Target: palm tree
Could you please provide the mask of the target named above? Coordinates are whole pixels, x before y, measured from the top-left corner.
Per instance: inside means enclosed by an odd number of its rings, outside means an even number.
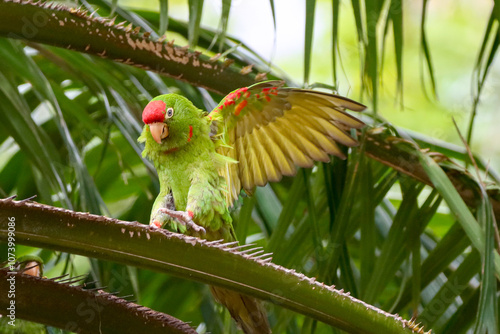
[[[84,1],[70,9],[58,3],[50,4],[2,0],[0,4],[0,197],[25,199],[35,195],[38,203],[0,199],[1,259],[8,265],[1,272],[0,314],[9,315],[8,304],[16,300],[16,328],[12,328],[7,317],[0,319],[3,332],[43,333],[47,331],[162,332],[165,325],[173,332],[189,332],[193,330],[165,314],[190,322],[199,332],[228,333],[237,331],[228,314],[213,302],[206,283],[224,286],[265,299],[274,333],[372,332],[399,333],[424,331],[421,326],[439,333],[497,333],[498,324],[498,281],[500,264],[497,222],[500,216],[499,176],[470,151],[477,107],[499,44],[499,3],[495,1],[474,70],[476,84],[472,93],[473,109],[461,146],[455,146],[392,126],[377,113],[384,107],[379,101],[384,53],[394,58],[399,99],[403,97],[404,5],[403,1],[332,1],[332,76],[335,84],[341,72],[339,21],[341,9],[351,5],[361,61],[359,94],[367,97],[371,109],[364,116],[369,126],[358,133],[360,147],[347,151],[348,159],[317,164],[312,170],[299,170],[295,177],[257,189],[254,196],[241,198],[233,211],[236,233],[243,244],[253,244],[274,255],[272,261],[259,250],[205,242],[158,232],[149,233],[147,227],[122,221],[146,222],[159,185],[152,165],[141,157],[142,148],[136,140],[141,130],[140,112],[152,97],[169,92],[179,92],[207,111],[229,91],[268,78],[293,82],[287,75],[226,31],[232,1],[222,1],[220,30],[200,28],[203,1],[189,0],[189,22],[178,21],[168,16],[168,1],[159,1],[159,11],[125,9],[115,1],[100,0]],[[310,82],[316,0],[305,1],[304,84]],[[438,87],[425,27],[428,1],[423,1],[421,21],[421,49],[432,96]],[[7,272],[32,268],[43,261],[45,278]],[[190,49],[165,40],[164,34],[187,40]],[[9,276],[16,276],[17,298],[9,297]],[[311,88],[330,89],[334,86],[317,82]],[[269,10],[275,20],[274,0],[270,2]],[[97,291],[100,287],[125,299]],[[394,52],[388,47],[391,29]],[[139,305],[164,313],[160,316]]]

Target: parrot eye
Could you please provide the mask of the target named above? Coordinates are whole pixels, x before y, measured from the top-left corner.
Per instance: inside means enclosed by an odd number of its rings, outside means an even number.
[[[170,106],[167,110],[166,115],[167,118],[171,118],[174,114],[174,109],[171,107]]]

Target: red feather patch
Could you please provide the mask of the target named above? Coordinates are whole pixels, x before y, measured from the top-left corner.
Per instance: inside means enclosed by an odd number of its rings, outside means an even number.
[[[145,108],[142,114],[142,119],[145,124],[149,124],[157,122],[162,122],[164,121],[166,105],[164,101],[159,100],[155,100],[157,101],[151,101]]]
[[[235,116],[239,116],[240,113],[242,109],[246,106],[248,102],[247,100],[244,100],[241,102],[237,105],[236,105],[234,114]]]

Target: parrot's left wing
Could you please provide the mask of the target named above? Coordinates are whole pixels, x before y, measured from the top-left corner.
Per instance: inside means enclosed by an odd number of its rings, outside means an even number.
[[[346,113],[345,109],[356,111],[364,110],[365,106],[354,101],[343,97],[311,90],[283,87],[283,81],[269,81],[236,90],[226,96],[216,108],[207,116],[216,126],[214,138],[217,152],[239,162],[237,163],[227,163],[218,171],[225,179],[228,187],[227,202],[229,206],[238,198],[241,188],[251,192],[255,186],[262,186],[271,181],[279,181],[284,174],[290,176],[296,173],[296,165],[302,167],[312,167],[314,161],[330,161],[329,154],[346,158],[336,143],[340,143],[347,146],[355,146],[359,143],[348,134],[350,128],[362,128],[364,123]]]

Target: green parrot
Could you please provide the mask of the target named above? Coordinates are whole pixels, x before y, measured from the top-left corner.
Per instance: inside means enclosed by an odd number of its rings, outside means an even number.
[[[293,176],[296,172],[296,166],[312,167],[315,161],[330,162],[330,155],[346,158],[336,143],[351,147],[358,144],[347,132],[352,128],[362,128],[364,123],[348,114],[344,110],[363,111],[365,106],[344,97],[311,90],[284,87],[281,81],[267,81],[233,91],[224,98],[216,108],[209,113],[197,108],[185,97],[175,94],[160,95],[149,102],[143,111],[142,118],[145,125],[139,141],[145,143],[143,155],[154,163],[160,182],[160,192],[153,206],[150,225],[160,228],[165,227],[173,231],[210,240],[236,241],[229,209],[242,190],[251,193],[256,186],[263,186],[270,181],[279,181],[283,175]],[[226,307],[243,331],[248,334],[260,334],[271,333],[264,309],[256,299],[220,287],[210,287],[215,299]]]

